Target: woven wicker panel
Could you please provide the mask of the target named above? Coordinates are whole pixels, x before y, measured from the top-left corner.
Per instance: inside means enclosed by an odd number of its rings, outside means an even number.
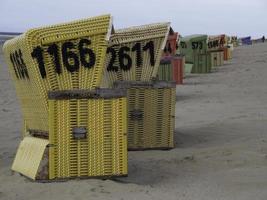
[[[72,89],[89,89],[99,86],[102,77],[105,57],[109,38],[109,34],[111,30],[111,18],[108,14],[103,16],[57,25],[34,29],[28,31],[20,36],[6,42],[3,47],[6,60],[16,87],[17,95],[21,103],[23,115],[29,129],[48,131],[48,111],[47,92],[51,90]]]
[[[155,77],[156,77],[161,56],[166,43],[167,38],[170,26],[170,23],[164,23],[160,24],[153,24],[149,25],[141,26],[118,30],[112,35],[107,52],[106,66],[102,83],[102,87],[112,87],[114,81],[120,80],[137,81],[148,81]]]
[[[173,81],[173,68],[172,61],[174,57],[172,56],[166,56],[162,58],[161,59],[158,72],[158,80],[169,81]]]
[[[92,99],[73,99],[49,100],[49,122],[50,126],[49,133],[49,140],[51,144],[49,155],[49,179],[61,178],[84,177],[99,177],[120,176],[127,175],[127,114],[126,97],[106,99],[102,98]],[[85,139],[75,139],[73,135],[73,127],[81,127],[87,130]]]
[[[31,137],[25,137],[21,142],[17,151],[15,159],[12,166],[12,170],[16,171],[32,179],[35,179],[38,171],[38,169],[46,147],[49,143],[49,141],[48,140]]]
[[[232,59],[232,50],[228,47],[224,47],[223,52],[224,50],[224,60],[226,61]]]
[[[220,50],[219,55],[221,65],[225,64],[224,63],[224,53],[225,52],[221,51]]]
[[[212,52],[210,53],[211,57],[211,66],[213,67],[217,67],[218,66],[217,62],[218,62],[217,52]]]
[[[128,107],[128,149],[131,150],[158,149],[168,149],[173,148],[173,136],[175,125],[175,98],[176,94],[175,83],[171,86],[167,86],[159,87],[153,84],[145,86],[146,85],[136,85],[136,82],[127,82],[122,81],[117,87],[123,88],[124,87],[129,88],[127,89]]]
[[[192,70],[191,74],[192,73],[210,73],[211,71],[211,54],[209,53],[205,53],[207,54],[194,54],[193,56],[194,62],[193,62],[194,64]]]
[[[224,64],[224,58],[223,60],[224,52],[222,51],[212,51],[211,53],[210,51],[211,59],[211,66],[214,67],[220,66]]]
[[[172,64],[170,63],[164,63],[160,64],[158,72],[158,80],[173,81],[173,76],[172,71],[173,73]]]
[[[234,51],[230,50],[232,49],[227,47],[227,52],[228,60],[232,59],[232,52]]]
[[[173,81],[177,82],[175,83],[177,84],[181,84],[183,83],[184,69],[184,56],[173,56],[169,57],[165,56],[167,57],[162,58],[160,64],[158,72],[158,80]]]

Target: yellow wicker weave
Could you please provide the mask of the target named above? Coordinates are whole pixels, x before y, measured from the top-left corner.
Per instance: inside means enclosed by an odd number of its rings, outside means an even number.
[[[173,148],[173,137],[175,125],[175,101],[176,91],[174,82],[169,82],[159,81],[155,82],[127,81],[119,81],[115,83],[115,87],[122,88],[127,88],[128,108],[128,149],[131,150],[160,149],[168,149]]]
[[[96,17],[63,24],[50,26],[43,28],[32,29],[21,35],[5,43],[3,48],[8,66],[16,87],[17,95],[20,101],[24,118],[27,122],[27,128],[35,130],[48,131],[48,110],[47,91],[70,89],[90,89],[99,86],[101,82],[103,72],[105,56],[112,24],[111,23],[111,18],[108,14],[103,16]]]
[[[232,59],[233,58],[233,54],[232,56],[233,53],[233,49],[232,51],[230,47],[227,47],[227,56],[228,60]]]
[[[117,30],[114,34],[111,35],[109,46],[107,50],[106,66],[105,68],[104,75],[101,86],[105,88],[108,87],[112,87],[113,83],[118,80],[137,81],[148,81],[156,77],[158,69],[161,56],[166,43],[166,42],[170,27],[170,23],[159,23],[157,24],[153,24]]]
[[[109,90],[100,90],[95,92],[74,91],[68,92],[60,92],[53,97],[50,92],[49,109],[49,140],[50,144],[49,155],[49,179],[61,178],[84,177],[98,177],[123,176],[127,175],[127,119],[126,92],[121,96],[121,90]],[[77,139],[74,135],[74,128],[79,128],[87,131],[86,136]]]
[[[222,66],[224,63],[224,52],[221,50],[217,51],[210,51],[211,65],[213,67]]]

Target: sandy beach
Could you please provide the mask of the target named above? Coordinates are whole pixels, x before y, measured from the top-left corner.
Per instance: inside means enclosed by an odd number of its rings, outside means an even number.
[[[267,77],[267,43],[250,46],[243,46],[236,48],[233,54],[233,59],[209,74],[199,74],[191,75],[185,79],[185,85],[177,86],[176,93],[176,114],[175,149],[168,151],[151,151],[129,152],[129,177],[112,180],[103,180],[91,179],[52,183],[36,183],[10,170],[21,136],[22,120],[19,104],[16,98],[15,89],[8,73],[7,67],[1,52],[0,57],[0,199],[7,200],[55,200],[78,200],[82,199],[121,200],[147,199],[186,200],[267,200],[267,194]]]

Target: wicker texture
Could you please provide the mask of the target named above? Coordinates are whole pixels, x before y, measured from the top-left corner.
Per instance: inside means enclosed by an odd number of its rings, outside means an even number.
[[[176,91],[174,82],[170,83],[158,82],[141,83],[135,82],[126,82],[122,81],[120,82],[116,82],[114,86],[121,88],[127,88],[128,108],[128,149],[131,150],[159,149],[168,149],[173,148],[173,136],[175,125],[174,117],[175,115],[175,101]]]
[[[193,67],[191,73],[210,73],[211,71],[211,57],[210,53],[207,53],[203,54],[193,54],[193,64],[194,62]]]
[[[102,87],[112,87],[114,81],[120,80],[135,81],[148,81],[155,77],[156,77],[161,56],[166,43],[167,38],[170,26],[170,23],[162,23],[158,24],[155,24],[140,26],[124,29],[117,30],[111,37],[109,47],[115,50],[116,57],[113,64],[118,70],[108,70],[109,66],[112,59],[112,54],[108,53],[106,60],[106,65],[103,78]],[[132,61],[130,69],[125,70],[120,67],[119,52],[122,47],[130,48],[127,53],[130,57]],[[140,43],[140,53],[141,59],[137,59],[137,51],[133,50],[134,46],[138,43]],[[153,43],[153,55],[149,54],[149,49],[144,50],[145,46],[150,43]],[[151,56],[154,56],[154,63],[151,63]]]
[[[178,84],[183,84],[184,66],[184,56],[169,56],[161,59],[161,60],[158,72],[158,80],[173,81],[175,81],[177,85]]]
[[[212,51],[211,53],[210,51],[211,59],[211,65],[212,67],[216,67],[220,66],[224,64],[224,52],[222,51]]]
[[[232,59],[232,52],[231,48],[227,47],[224,47],[223,51],[224,49],[224,60],[226,61]]]
[[[3,48],[6,60],[10,70],[10,73],[14,81],[18,97],[20,101],[24,119],[29,129],[41,130],[48,131],[48,111],[47,92],[52,90],[73,89],[90,89],[99,86],[102,78],[105,57],[108,44],[108,37],[111,27],[111,17],[107,15],[68,23],[29,30],[25,33],[13,39],[6,42]],[[95,65],[90,68],[83,66],[81,61],[77,64],[78,70],[70,72],[63,63],[63,44],[74,45],[66,50],[65,54],[75,54],[81,60],[78,50],[78,43],[82,40],[90,40],[91,44],[87,43],[80,48],[90,48],[95,54]],[[60,73],[55,72],[55,68],[56,59],[47,52],[51,45],[57,46],[57,50],[59,62]],[[28,74],[18,78],[18,69],[14,68],[14,61],[16,66],[25,66],[23,70]],[[43,57],[41,62],[33,56],[34,52],[37,48],[41,49],[41,54],[37,55]],[[12,64],[11,54],[21,52],[21,57],[17,56]],[[75,60],[70,57],[64,61],[71,65],[75,65]],[[84,62],[88,62],[88,56],[85,55]],[[43,62],[44,69],[40,68]],[[22,64],[22,59],[24,64]]]
[[[161,63],[159,67],[158,74],[158,79],[161,80],[169,81],[173,81],[173,67],[171,63],[171,62],[167,63]]]
[[[72,99],[49,100],[49,141],[51,145],[49,156],[49,179],[61,178],[84,177],[99,177],[122,176],[127,175],[127,122],[126,97],[116,98],[110,99],[99,98],[79,99]],[[84,127],[87,131],[87,135],[85,139],[75,139],[73,136],[73,127]]]

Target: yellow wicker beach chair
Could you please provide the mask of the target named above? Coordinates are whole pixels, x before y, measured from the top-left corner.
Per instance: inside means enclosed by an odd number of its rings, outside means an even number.
[[[118,81],[114,83],[115,88],[123,89],[127,89],[128,113],[128,149],[131,150],[163,149],[170,149],[174,147],[173,139],[175,124],[175,106],[176,86],[176,82],[156,81],[149,82],[139,81]]]
[[[120,81],[124,80],[131,81],[148,81],[156,77],[158,70],[160,59],[162,55],[163,50],[165,46],[170,27],[170,23],[160,23],[156,24],[153,24],[141,26],[133,27],[125,29],[116,30],[114,34],[111,35],[109,46],[107,50],[106,66],[104,70],[104,75],[101,86],[105,88],[112,87],[113,83],[118,80]]]
[[[30,178],[40,180],[82,177],[100,177],[123,176],[127,175],[127,120],[126,93],[121,90],[109,89],[98,89],[101,83],[104,65],[109,38],[112,28],[111,17],[106,15],[79,21],[31,30],[5,43],[4,48],[5,57],[15,84],[18,97],[20,101],[24,120],[24,127],[26,134],[20,144],[12,166],[13,170],[21,173]]]

